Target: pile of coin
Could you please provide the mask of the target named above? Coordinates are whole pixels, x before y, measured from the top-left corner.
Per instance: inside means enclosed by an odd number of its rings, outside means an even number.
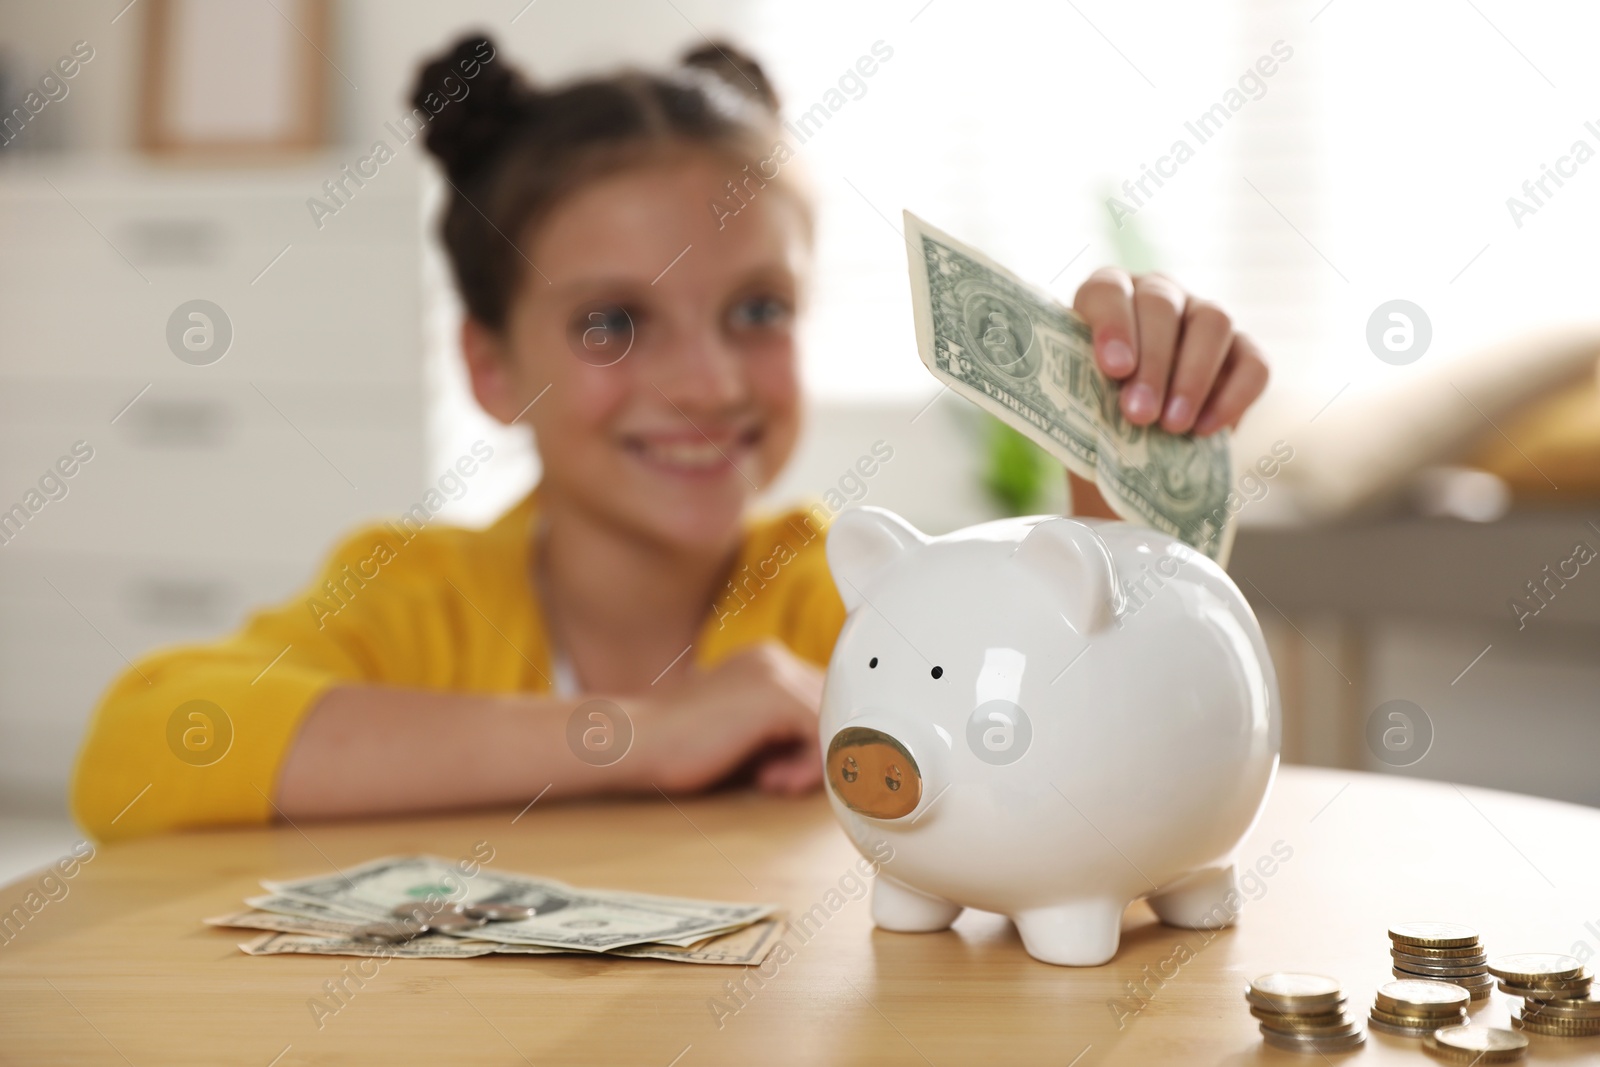
[[[401,904],[392,909],[393,919],[366,924],[357,928],[351,935],[354,940],[386,944],[404,944],[428,932],[447,933],[465,933],[491,922],[527,920],[538,913],[534,907],[515,904],[499,903],[463,904],[436,899],[431,901]]]
[[[1489,965],[1490,973],[1500,980],[1500,989],[1507,994],[1525,998],[1520,1017],[1512,1019],[1512,1025],[1521,1031],[1554,1037],[1577,1037],[1600,1036],[1600,1001],[1591,989],[1591,979],[1580,960],[1567,955],[1544,953],[1522,953],[1495,958]]]
[[[1447,1062],[1474,1065],[1504,1063],[1520,1059],[1526,1052],[1528,1041],[1521,1035],[1508,1030],[1474,1025],[1442,1027],[1424,1038],[1422,1047],[1437,1058]]]
[[[1400,980],[1385,984],[1377,991],[1369,1019],[1369,1026],[1373,1029],[1400,1036],[1426,1038],[1440,1028],[1467,1024],[1468,990],[1452,985],[1428,980]]]
[[[1247,986],[1245,993],[1252,1015],[1258,1019],[1264,1042],[1270,1046],[1291,1051],[1323,1053],[1349,1051],[1365,1042],[1365,1032],[1344,1014],[1345,1000],[1337,980],[1317,975],[1290,973],[1275,973],[1260,977]]]
[[[1487,956],[1474,929],[1457,924],[1440,922],[1410,922],[1396,925],[1388,931],[1391,940],[1392,972],[1395,978],[1406,981],[1423,980],[1450,984],[1466,989],[1472,1000],[1489,998],[1495,982],[1487,968]]]

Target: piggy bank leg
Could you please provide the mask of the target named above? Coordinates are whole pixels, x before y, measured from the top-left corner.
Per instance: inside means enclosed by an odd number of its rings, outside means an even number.
[[[872,893],[871,911],[874,922],[881,929],[896,932],[935,932],[947,929],[963,910],[961,906],[914,890],[881,873],[876,878]]]
[[[1097,966],[1112,960],[1120,941],[1120,929],[1125,902],[1107,899],[1091,899],[1021,912],[1012,917],[1027,951],[1035,958],[1047,963],[1069,966]]]
[[[1161,921],[1169,925],[1198,929],[1217,929],[1231,925],[1235,919],[1239,900],[1235,866],[1199,871],[1160,893],[1149,898],[1149,903]]]

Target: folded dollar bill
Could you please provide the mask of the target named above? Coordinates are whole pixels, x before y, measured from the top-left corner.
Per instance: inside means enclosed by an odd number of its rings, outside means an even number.
[[[1120,384],[1104,375],[1094,362],[1090,329],[1073,311],[980,253],[906,212],[905,235],[909,249],[913,307],[920,358],[939,381],[1032,439],[1080,477],[1093,481],[1118,517],[1166,532],[1226,565],[1235,527],[1225,503],[1230,487],[1229,435],[1225,429],[1206,437],[1170,434],[1156,426],[1138,427],[1124,419],[1119,404]]]
[[[605,951],[633,945],[661,942],[685,945],[762,918],[774,909],[769,905],[725,903],[577,889],[552,880],[482,869],[465,879],[451,861],[432,856],[404,856],[379,859],[343,872],[292,881],[263,883],[266,889],[288,899],[374,920],[387,919],[396,905],[438,899],[465,905],[499,903],[524,905],[536,909],[532,918],[491,924],[474,930],[471,937],[511,944],[533,944],[579,951]]]
[[[347,933],[307,930],[303,932],[272,932],[238,946],[249,955],[308,954],[400,958],[460,959],[488,955],[538,955],[567,953],[565,949],[522,944],[514,945],[427,933],[407,942],[380,946],[352,939]],[[765,919],[733,932],[706,939],[693,945],[680,947],[661,944],[638,945],[607,951],[601,955],[703,964],[751,966],[760,964],[778,943],[782,926],[776,919]],[[243,914],[207,920],[208,924],[249,928],[270,928],[271,920]]]
[[[776,942],[779,926],[772,905],[710,901],[618,891],[579,889],[555,880],[477,867],[469,876],[459,865],[436,856],[390,856],[341,872],[294,880],[263,882],[267,893],[246,899],[249,909],[204,920],[208,925],[271,931],[240,948],[254,955],[299,953],[417,958],[466,958],[494,953],[539,954],[566,952],[591,953],[703,963],[758,963]],[[402,913],[419,904],[426,913],[443,907],[465,908],[509,905],[516,916],[456,930],[429,918],[427,930],[406,929],[396,941],[379,944],[361,934],[372,924],[393,923],[398,908]]]

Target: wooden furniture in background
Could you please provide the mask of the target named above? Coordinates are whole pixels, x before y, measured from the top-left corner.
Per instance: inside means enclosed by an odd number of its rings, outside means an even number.
[[[1245,982],[1270,970],[1309,970],[1341,980],[1353,1015],[1364,1018],[1376,987],[1389,980],[1388,924],[1433,918],[1473,924],[1491,954],[1600,948],[1600,811],[1526,797],[1348,772],[1286,768],[1238,858],[1254,869],[1239,925],[1216,935],[1161,926],[1143,903],[1128,909],[1119,955],[1103,968],[1057,968],[1028,958],[1008,921],[969,911],[946,933],[904,936],[875,930],[854,878],[857,856],[819,795],[795,801],[732,793],[691,800],[553,804],[444,818],[301,826],[165,837],[101,849],[0,952],[0,1061],[296,1065],[315,1063],[457,1064],[893,1064],[1046,1063],[1059,1065],[1321,1063],[1264,1047],[1242,995]],[[576,956],[387,961],[359,986],[346,979],[359,960],[334,957],[247,957],[234,946],[252,933],[203,927],[201,918],[238,908],[262,878],[288,878],[408,850],[463,857],[481,840],[496,850],[492,866],[553,876],[580,885],[779,903],[793,916],[811,913],[811,935],[785,934],[794,956],[767,971]],[[1414,1040],[1373,1033],[1362,1050],[1330,1061],[1378,1065],[1430,1063]],[[1600,1040],[1534,1038],[1532,1062],[1595,1063]],[[1473,1006],[1474,1021],[1504,1026],[1518,1002],[1499,993]],[[343,1008],[318,1022],[310,1003],[344,980]],[[34,877],[0,889],[6,911],[37,885]]]
[[[1404,516],[1327,525],[1243,528],[1237,539],[1229,569],[1260,619],[1279,678],[1284,708],[1284,758],[1296,762],[1374,770],[1385,769],[1366,737],[1369,720],[1381,705],[1396,698],[1413,702],[1429,716],[1434,739],[1423,758],[1393,772],[1600,805],[1594,753],[1600,750],[1600,717],[1595,696],[1600,680],[1600,564],[1565,565],[1579,541],[1600,552],[1600,509],[1517,508],[1491,524]],[[1547,603],[1534,617],[1520,619],[1510,604],[1517,596],[1535,605],[1527,583],[1548,581]],[[1570,577],[1562,587],[1547,576],[1560,566]]]

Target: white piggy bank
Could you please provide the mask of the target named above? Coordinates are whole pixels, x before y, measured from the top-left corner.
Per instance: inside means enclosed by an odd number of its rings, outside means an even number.
[[[1045,517],[1000,520],[931,539],[889,511],[867,507],[841,513],[827,535],[827,559],[849,614],[828,668],[820,720],[828,793],[836,813],[862,852],[887,839],[894,854],[873,885],[872,915],[879,928],[909,932],[944,930],[966,906],[1010,916],[1031,956],[1056,965],[1099,965],[1115,956],[1125,906],[1145,897],[1163,922],[1186,927],[1228,926],[1239,907],[1233,854],[1259,813],[1277,766],[1280,728],[1277,683],[1259,626],[1237,587],[1214,562],[1165,534],[1124,523]]]

